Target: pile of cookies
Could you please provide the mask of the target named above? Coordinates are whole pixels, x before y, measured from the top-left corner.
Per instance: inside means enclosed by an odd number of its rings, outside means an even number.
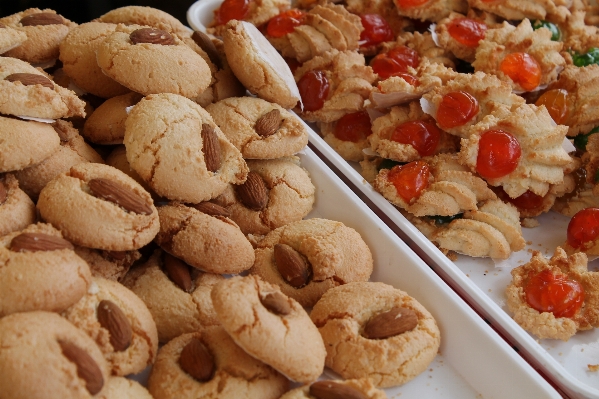
[[[175,398],[255,398],[332,397],[385,398],[383,388],[403,384],[423,372],[437,355],[441,333],[432,315],[409,294],[386,284],[369,282],[374,263],[372,253],[358,232],[338,221],[306,217],[314,208],[316,188],[297,154],[308,144],[307,128],[290,110],[301,98],[288,65],[253,24],[233,20],[221,28],[222,40],[192,31],[171,16],[154,8],[131,6],[115,10],[80,26],[49,10],[29,9],[0,20],[0,281],[0,398]],[[126,378],[152,367],[147,387]],[[339,380],[318,381],[326,365],[339,375]],[[349,92],[343,101],[356,98]]]

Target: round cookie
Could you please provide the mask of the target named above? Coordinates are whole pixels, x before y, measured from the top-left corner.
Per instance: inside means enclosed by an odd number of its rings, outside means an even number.
[[[128,251],[103,251],[79,246],[75,246],[74,250],[76,254],[86,261],[90,268],[92,276],[99,277],[115,281],[120,281],[127,273],[132,265],[141,258],[141,254],[138,250]]]
[[[54,10],[50,9],[29,8],[23,11],[0,19],[0,23],[20,31],[26,34],[27,38],[22,44],[4,53],[3,56],[17,58],[32,64],[39,64],[44,67],[53,65],[56,60],[59,56],[59,44],[69,32],[69,30],[77,26],[77,24],[57,14]]]
[[[326,392],[335,392],[336,395],[341,395],[345,394],[346,396],[334,396],[341,397],[367,399],[388,399],[385,392],[376,388],[370,379],[365,378],[363,379],[333,380],[320,380],[309,385],[305,385],[291,390],[284,394],[280,399],[310,399],[326,390]]]
[[[126,154],[126,149],[124,145],[118,145],[110,152],[106,158],[105,163],[121,171],[126,174],[133,179],[138,183],[147,191],[151,194],[155,202],[159,201],[163,202],[164,200],[160,197],[149,187],[148,183],[142,179],[136,171],[132,169],[127,159]]]
[[[20,45],[27,40],[27,34],[23,32],[0,23],[0,55]]]
[[[205,60],[176,36],[164,31],[144,26],[134,25],[128,26],[118,25],[115,31],[101,43],[97,50],[97,62],[99,66],[106,75],[133,91],[146,95],[154,93],[174,93],[190,98],[194,98],[204,91],[210,85],[212,77],[210,70]]]
[[[76,94],[70,90],[56,84],[45,74],[24,61],[18,59],[6,57],[0,57],[0,90],[3,94],[0,100],[0,114],[37,118],[54,119],[78,116],[85,117],[85,102],[78,98]]]
[[[35,205],[26,193],[20,189],[18,180],[11,174],[6,174],[0,178],[0,236],[8,235],[11,232],[20,230],[25,228],[36,221],[36,214]]]
[[[0,319],[0,375],[0,399],[49,399],[53,398],[74,399],[90,399],[103,388],[105,382],[109,377],[109,368],[100,350],[91,338],[56,313],[36,311],[14,314]]]
[[[251,399],[277,399],[288,390],[289,382],[285,377],[267,365],[249,355],[235,343],[222,327],[207,327],[199,332],[182,335],[174,339],[160,349],[148,382],[148,390],[155,399],[169,399],[175,397],[181,399],[200,399],[204,398],[237,399],[241,397]],[[199,381],[185,371],[188,367],[182,368],[181,361],[183,350],[190,355],[183,355],[183,363],[188,364],[185,360],[194,354],[193,347],[208,353],[203,357],[205,369],[213,364],[213,372],[201,377],[205,381]]]
[[[60,312],[78,301],[86,292],[91,282],[91,274],[88,266],[74,251],[71,243],[63,239],[59,231],[48,224],[39,223],[30,225],[21,231],[11,233],[0,238],[0,317],[13,313],[40,310]]]
[[[150,186],[156,193],[169,199],[192,203],[197,203],[211,199],[222,193],[229,183],[238,184],[243,183],[247,176],[247,166],[240,153],[227,139],[206,111],[193,101],[179,95],[163,93],[145,97],[131,110],[126,122],[126,130],[124,140],[128,160],[131,166]]]
[[[230,218],[238,224],[244,234],[266,234],[276,228],[302,219],[312,210],[315,198],[315,188],[307,171],[299,165],[299,159],[295,157],[289,157],[271,160],[246,160],[250,171],[247,182],[238,186],[229,185],[226,190],[213,201],[226,209],[230,212]]]
[[[57,151],[41,162],[13,173],[18,180],[21,187],[32,199],[37,200],[39,194],[48,182],[60,174],[67,172],[71,167],[81,163],[91,162],[98,163],[104,163],[99,154],[90,146],[84,140],[70,122],[63,120],[57,120],[52,126],[58,134],[60,138],[60,145]]]
[[[106,382],[103,390],[97,397],[97,399],[153,399],[148,390],[137,381],[127,378],[115,376],[111,376]]]
[[[183,334],[198,331],[206,327],[220,324],[213,308],[210,293],[215,284],[226,278],[222,276],[209,273],[204,273],[188,266],[184,262],[158,249],[145,264],[136,267],[129,271],[121,282],[130,289],[145,302],[156,323],[159,341],[165,343]]]
[[[301,99],[297,85],[289,67],[282,57],[255,26],[248,22],[233,20],[226,25],[226,29],[223,33],[223,44],[227,59],[232,70],[241,83],[251,92],[268,101],[276,103],[287,109],[293,108]]]
[[[277,286],[261,280],[258,276],[234,276],[215,285],[211,294],[214,308],[223,328],[228,332],[236,343],[252,356],[268,364],[292,380],[303,383],[314,382],[323,372],[326,352],[321,336],[303,307],[296,301],[284,295]]]
[[[92,143],[105,145],[112,144],[122,144],[125,133],[125,122],[128,116],[127,109],[136,104],[144,97],[136,92],[131,92],[126,94],[121,95],[110,98],[97,107],[86,120],[81,134]]]
[[[154,241],[168,252],[181,259],[190,265],[206,272],[220,274],[237,274],[251,268],[255,261],[254,250],[251,244],[236,224],[230,218],[203,212],[195,208],[178,203],[172,203],[158,208],[160,224],[160,230]]]
[[[306,307],[312,307],[326,291],[341,284],[358,281],[368,281],[373,270],[373,258],[370,250],[358,232],[340,222],[324,219],[313,218],[288,224],[269,233],[257,245],[255,250],[256,260],[250,272],[273,284],[277,284],[285,294],[293,298]],[[298,259],[303,266],[302,273],[288,271],[286,266],[289,256]]]
[[[94,163],[83,163],[72,167],[68,172],[60,175],[48,183],[40,193],[37,206],[42,218],[58,228],[75,244],[87,247],[115,251],[124,251],[138,249],[151,242],[159,229],[158,214],[149,193],[131,178],[115,168],[106,165]]]
[[[94,277],[88,293],[75,304],[64,311],[62,315],[73,324],[88,334],[99,346],[111,369],[111,374],[121,376],[139,373],[154,361],[158,348],[158,339],[156,325],[151,314],[143,301],[130,290],[117,282],[99,277]]]
[[[138,6],[131,5],[118,8],[109,11],[98,18],[97,20],[106,23],[133,25],[146,25],[173,33],[180,34],[184,34],[189,33],[190,29],[181,23],[178,19],[164,11],[152,7]]]
[[[301,120],[277,104],[253,97],[237,97],[224,99],[205,108],[211,115],[215,122],[235,147],[239,149],[245,159],[274,159],[292,155],[303,149],[308,144],[308,133]]]
[[[326,365],[345,379],[354,378],[371,378],[376,386],[383,388],[404,384],[425,370],[437,355],[440,343],[440,331],[433,316],[417,301],[406,293],[389,285],[378,282],[356,282],[339,286],[327,291],[313,308],[310,316],[322,335],[327,351]],[[381,325],[381,319],[389,325],[394,322],[386,332]]]
[[[116,24],[112,24],[99,22],[89,22],[80,25],[72,29],[60,43],[60,54],[59,58],[62,63],[64,72],[79,88],[87,92],[102,98],[108,98],[129,93],[128,89],[115,81],[103,73],[96,60],[96,51],[99,47],[104,39],[114,32],[116,28]]]

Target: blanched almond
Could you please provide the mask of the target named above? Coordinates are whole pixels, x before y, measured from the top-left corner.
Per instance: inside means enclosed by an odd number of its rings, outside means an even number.
[[[60,237],[41,233],[35,233],[30,232],[26,233],[22,233],[14,237],[11,241],[10,246],[10,250],[14,252],[26,252],[49,251],[68,249],[74,250],[74,246],[68,241]]]
[[[129,211],[139,214],[148,215],[152,214],[152,208],[146,201],[146,200],[130,189],[112,180],[103,178],[97,178],[89,180],[88,184],[89,188],[93,195],[97,197],[116,204]]]
[[[80,378],[84,380],[86,384],[86,388],[91,395],[94,395],[101,391],[104,383],[102,372],[98,365],[95,361],[87,352],[76,345],[68,341],[59,339],[58,342],[61,348],[63,355],[70,361],[76,365],[77,369],[77,373]]]
[[[183,349],[179,358],[179,365],[185,372],[200,382],[205,382],[210,380],[213,376],[215,367],[214,360],[210,352],[200,340],[194,337]]]
[[[113,302],[109,300],[102,300],[97,307],[97,319],[102,327],[108,330],[110,337],[110,342],[116,352],[125,351],[130,346],[133,334],[130,321],[121,309]]]
[[[266,208],[269,199],[267,187],[262,177],[257,172],[250,171],[247,176],[246,180],[243,184],[235,186],[236,192],[241,202],[248,208],[255,211],[259,211]]]
[[[276,267],[283,278],[288,284],[296,288],[300,288],[306,285],[309,281],[312,275],[311,265],[309,263],[301,254],[290,246],[285,244],[275,244],[274,249],[274,255]]]
[[[370,339],[383,339],[395,336],[414,329],[418,324],[418,318],[415,312],[411,309],[400,307],[395,307],[387,311],[373,316],[366,324],[363,332],[363,336]]]

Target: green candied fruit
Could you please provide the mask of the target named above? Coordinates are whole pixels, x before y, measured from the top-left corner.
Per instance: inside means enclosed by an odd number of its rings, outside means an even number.
[[[447,216],[437,216],[439,215],[432,216],[428,216],[428,218],[434,221],[436,225],[447,224],[454,220],[463,218],[463,213]]]
[[[599,63],[599,48],[590,48],[586,53],[582,54],[576,53],[578,52],[573,52],[572,55],[573,62],[575,66],[582,67],[590,65]]]
[[[385,159],[378,165],[377,170],[387,169],[391,169],[393,167],[397,165],[401,165],[403,163],[395,161],[394,161],[390,159]]]
[[[552,34],[551,39],[553,41],[560,41],[561,39],[561,32],[558,26],[548,21],[542,20],[536,20],[533,24],[532,26],[534,30],[541,28],[547,28],[551,33]]]
[[[590,133],[578,135],[574,137],[573,143],[576,148],[582,151],[586,151],[586,146],[588,142],[588,138],[593,134],[599,132],[599,126],[598,126],[594,128],[589,132]]]

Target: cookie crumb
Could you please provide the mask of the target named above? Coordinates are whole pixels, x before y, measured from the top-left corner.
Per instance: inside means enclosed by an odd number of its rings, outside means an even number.
[[[540,224],[537,219],[531,218],[523,218],[521,222],[522,227],[529,228],[534,228],[539,226]]]

